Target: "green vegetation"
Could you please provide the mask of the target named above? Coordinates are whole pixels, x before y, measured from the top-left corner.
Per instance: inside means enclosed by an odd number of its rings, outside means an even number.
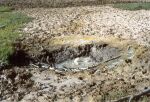
[[[118,4],[114,4],[113,7],[118,8],[125,10],[139,10],[143,9],[146,10],[150,10],[150,3],[116,3]]]
[[[0,6],[0,12],[11,12],[11,10],[12,8],[7,7],[3,6]]]
[[[19,36],[19,32],[17,32],[17,28],[23,27],[21,26],[26,22],[31,21],[29,20],[31,19],[26,16],[22,14],[14,12],[11,11],[11,8],[7,7],[0,7],[0,61],[5,62],[7,62],[7,59],[9,55],[13,52],[12,44]]]

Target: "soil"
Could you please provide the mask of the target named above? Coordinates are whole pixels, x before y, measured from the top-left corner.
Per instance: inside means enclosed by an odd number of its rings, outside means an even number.
[[[125,96],[138,93],[146,89],[150,88],[150,62],[149,31],[148,19],[150,19],[145,13],[149,14],[149,11],[124,11],[107,7],[103,7],[82,7],[46,9],[39,9],[39,8],[23,10],[21,11],[35,18],[35,19],[23,28],[24,35],[15,43],[16,52],[10,57],[10,62],[14,67],[1,68],[0,73],[0,83],[1,87],[0,96],[0,101],[5,102],[14,102],[18,101],[23,102],[105,102],[115,100]],[[100,17],[102,25],[98,26]],[[150,102],[150,97],[148,97],[146,102]],[[108,18],[107,23],[102,20]],[[138,25],[135,18],[139,18]],[[112,15],[114,14],[119,14],[113,18]],[[114,26],[109,27],[113,22]],[[130,26],[124,30],[125,26]],[[109,28],[111,32],[106,32]],[[141,102],[140,100],[136,100],[136,102]],[[127,13],[126,17],[127,21],[124,18]],[[134,27],[130,25],[134,23]],[[141,32],[143,28],[145,32]],[[124,22],[119,19],[124,19]],[[139,27],[139,24],[144,25]],[[131,16],[135,15],[132,19]],[[128,23],[129,17],[130,21]],[[114,21],[111,19],[114,18]]]
[[[34,82],[30,79],[32,76],[32,74],[28,71],[29,70],[25,68],[25,69],[14,67],[16,68],[5,69],[1,71],[0,72],[1,76],[0,74],[0,80],[1,78],[0,83],[1,89],[0,98],[1,96],[0,100],[2,101],[3,100],[15,101],[19,101],[23,98],[25,94],[29,94],[29,92],[30,92]]]

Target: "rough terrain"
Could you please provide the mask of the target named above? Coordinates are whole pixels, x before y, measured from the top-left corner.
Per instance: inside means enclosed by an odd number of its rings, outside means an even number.
[[[19,10],[18,12],[23,12],[29,16],[34,18],[34,20],[26,25],[22,30],[25,34],[21,36],[20,40],[16,43],[18,51],[23,50],[25,51],[26,56],[20,57],[26,59],[21,61],[22,62],[26,61],[29,66],[20,67],[22,68],[15,67],[12,69],[5,69],[1,70],[0,79],[1,77],[0,85],[3,90],[0,94],[1,98],[0,101],[5,102],[13,101],[30,102],[99,102],[105,102],[111,100],[115,100],[119,98],[124,96],[138,93],[150,87],[150,11],[143,10],[137,11],[130,11],[115,9],[109,6],[97,6],[93,7],[89,6],[83,7],[57,8],[45,9],[47,8],[39,8]],[[74,64],[77,57],[79,59],[84,56],[80,55],[73,56],[76,50],[72,50],[73,48],[77,47],[77,49],[81,48],[81,52],[83,51],[82,46],[90,44],[96,44],[103,45],[102,49],[106,49],[107,45],[113,48],[121,50],[118,53],[119,57],[111,56],[115,58],[105,57],[104,55],[109,55],[109,53],[104,50],[99,50],[103,52],[102,53],[96,50],[99,54],[94,55],[96,56],[100,56],[100,54],[105,54],[101,57],[105,60],[101,63],[95,66],[85,69],[61,71],[56,68],[52,66],[47,66],[49,61],[51,61],[50,56],[52,52],[52,58],[56,54],[69,55],[69,59],[74,60]],[[31,59],[31,63],[27,61],[28,57]],[[146,102],[150,102],[149,97]],[[65,50],[67,53],[61,53]],[[94,48],[90,48],[92,52]]]

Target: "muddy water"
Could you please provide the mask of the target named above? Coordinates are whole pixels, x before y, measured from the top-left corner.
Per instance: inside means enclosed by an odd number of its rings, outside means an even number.
[[[88,67],[92,67],[93,65],[97,65],[98,63],[98,62],[94,60],[90,57],[80,57],[70,60],[65,61],[61,63],[55,65],[56,68],[61,69],[67,69],[65,70],[70,69],[87,69]]]

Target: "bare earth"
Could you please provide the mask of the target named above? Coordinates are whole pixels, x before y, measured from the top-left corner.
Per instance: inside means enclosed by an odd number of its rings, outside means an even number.
[[[48,9],[44,8],[24,9],[17,12],[23,12],[29,16],[34,18],[34,20],[26,25],[22,30],[25,34],[22,37],[21,41],[27,51],[28,55],[36,55],[41,53],[40,50],[43,49],[48,49],[50,50],[59,48],[59,46],[67,46],[65,45],[76,46],[89,44],[96,43],[106,43],[110,46],[121,49],[121,59],[106,61],[99,65],[89,69],[77,71],[59,71],[54,68],[50,67],[38,68],[31,66],[21,68],[15,67],[11,69],[7,69],[0,71],[0,82],[2,90],[0,94],[0,101],[5,102],[12,102],[16,101],[25,102],[105,102],[111,100],[115,100],[121,97],[128,95],[139,93],[145,89],[150,88],[150,11],[143,10],[135,11],[130,11],[115,9],[109,6],[96,6],[94,7],[87,6],[83,7],[59,8],[54,8]],[[146,102],[150,102],[150,98],[149,96]]]
[[[46,38],[49,36],[56,35],[54,36],[61,35],[75,34],[92,35],[100,35],[98,36],[113,35],[122,38],[127,39],[131,39],[136,40],[138,44],[143,45],[148,45],[149,47],[150,41],[150,11],[142,10],[134,11],[130,11],[115,9],[108,6],[100,7],[102,6],[91,7],[85,6],[87,7],[80,7],[64,8],[44,9],[43,8],[37,9],[38,8],[32,9],[27,9],[23,11],[21,12],[23,12],[34,18],[35,18],[35,20],[27,25],[24,29],[24,30],[27,34],[28,32],[30,37],[38,36],[40,38]]]

